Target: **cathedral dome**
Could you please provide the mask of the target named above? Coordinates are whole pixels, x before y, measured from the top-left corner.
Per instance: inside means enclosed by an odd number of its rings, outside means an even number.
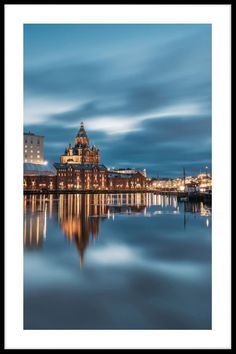
[[[85,123],[81,122],[80,128],[77,134],[77,137],[82,137],[87,138],[87,136],[86,132],[84,128],[84,124]]]
[[[91,148],[89,144],[89,139],[84,128],[84,124],[85,123],[81,122],[79,131],[78,132],[75,138],[75,144],[73,148],[70,143],[69,147],[65,150],[65,154],[60,156],[60,162],[63,163],[69,163],[90,164],[98,164],[100,160],[100,154],[99,150],[96,149],[95,145]]]

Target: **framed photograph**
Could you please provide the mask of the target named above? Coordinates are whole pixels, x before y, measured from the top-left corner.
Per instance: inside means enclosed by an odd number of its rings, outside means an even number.
[[[6,212],[5,256],[5,349],[231,349],[231,294],[230,165],[231,93],[230,89],[231,5],[5,5],[5,36]]]

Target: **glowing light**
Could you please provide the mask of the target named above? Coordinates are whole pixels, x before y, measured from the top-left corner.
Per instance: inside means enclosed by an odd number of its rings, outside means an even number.
[[[43,238],[46,239],[46,235],[47,225],[47,204],[45,205],[44,218],[44,223],[43,234]]]

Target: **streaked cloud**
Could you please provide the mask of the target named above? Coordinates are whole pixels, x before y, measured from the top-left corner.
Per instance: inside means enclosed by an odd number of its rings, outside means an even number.
[[[56,161],[61,153],[60,146],[73,140],[81,121],[85,121],[85,126],[92,141],[101,148],[103,162],[108,165],[120,165],[125,158],[127,165],[146,166],[149,172],[153,173],[157,169],[163,174],[174,174],[181,165],[189,167],[189,174],[200,169],[202,164],[210,164],[211,158],[211,25],[206,25],[49,25],[25,25],[25,61],[24,79],[25,101],[25,128],[45,135],[47,157]],[[39,52],[46,55],[39,58]]]

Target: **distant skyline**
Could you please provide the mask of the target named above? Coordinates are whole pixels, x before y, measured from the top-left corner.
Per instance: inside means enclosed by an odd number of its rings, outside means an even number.
[[[24,29],[24,130],[45,136],[45,158],[51,162],[58,162],[60,156],[69,142],[73,143],[82,120],[91,142],[101,149],[101,162],[108,167],[124,168],[131,167],[146,169],[149,176],[173,177],[182,175],[184,166],[187,174],[197,174],[207,166],[211,169],[211,25],[178,25],[114,25],[72,25],[55,25],[25,24]]]

